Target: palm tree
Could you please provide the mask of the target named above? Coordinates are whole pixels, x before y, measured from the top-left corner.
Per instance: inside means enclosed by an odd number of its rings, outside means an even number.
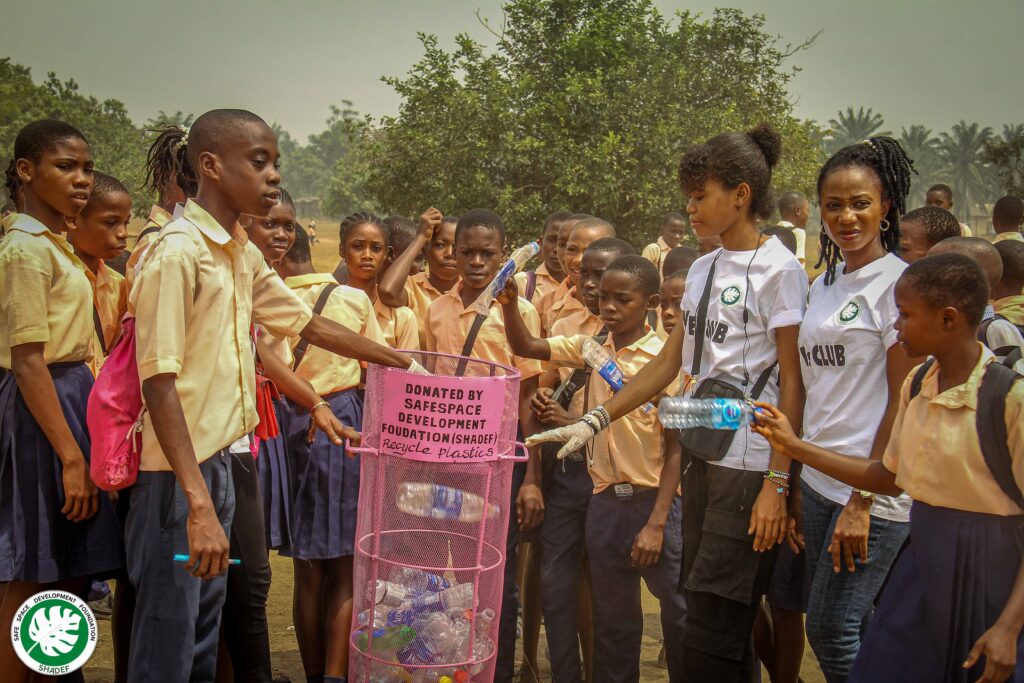
[[[902,128],[899,140],[912,161],[917,174],[913,179],[910,196],[908,200],[908,207],[914,207],[923,205],[927,188],[936,183],[941,182],[944,169],[942,161],[938,151],[939,140],[930,129],[917,123],[908,128]]]
[[[978,123],[970,123],[963,120],[953,126],[951,132],[940,134],[939,153],[948,173],[948,184],[952,187],[959,210],[964,218],[969,218],[974,210],[980,210],[985,215],[985,203],[995,198],[989,196],[992,186],[990,169],[983,163],[980,157],[986,143],[993,135],[992,129],[987,126],[982,128]]]
[[[1024,124],[1004,124],[1002,134],[1003,141],[1009,143],[1024,135]]]
[[[852,106],[843,111],[837,112],[837,119],[830,119],[828,123],[830,128],[826,142],[829,153],[833,153],[842,147],[862,141],[872,136],[889,135],[887,131],[880,131],[884,123],[883,117],[869,108],[861,107],[855,112]]]

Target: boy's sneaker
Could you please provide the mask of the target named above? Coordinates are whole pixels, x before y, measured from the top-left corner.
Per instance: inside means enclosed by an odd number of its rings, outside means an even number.
[[[107,594],[96,600],[89,602],[88,604],[94,615],[98,620],[110,620],[113,608],[113,597],[111,593]]]

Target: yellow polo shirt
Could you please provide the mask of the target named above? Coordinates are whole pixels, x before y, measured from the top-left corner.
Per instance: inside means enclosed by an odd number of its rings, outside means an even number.
[[[378,298],[373,305],[377,322],[384,336],[387,345],[395,349],[412,350],[420,350],[419,325],[416,316],[409,307],[389,307]]]
[[[179,218],[164,226],[129,295],[129,309],[136,317],[136,353],[141,381],[160,374],[176,375],[176,386],[197,458],[200,463],[254,429],[259,421],[255,404],[255,377],[250,326],[255,321],[277,336],[297,336],[309,322],[313,313],[266,263],[261,251],[241,236],[232,237],[206,210],[190,199]],[[144,415],[141,467],[145,472],[171,469],[153,431],[150,412]]]
[[[140,233],[144,233],[152,228],[157,228],[157,232],[150,232],[137,240],[133,250],[126,264],[125,275],[129,292],[134,283],[137,267],[161,229],[172,220],[172,215],[162,208],[154,204],[151,209],[147,222]]]
[[[472,309],[463,307],[460,294],[464,284],[460,282],[430,305],[426,322],[427,345],[424,350],[456,355],[460,355],[476,315]],[[539,375],[542,370],[540,361],[518,357],[513,354],[506,338],[504,320],[500,305],[495,300],[491,305],[487,318],[481,326],[472,353],[472,357],[517,368],[524,380]],[[540,328],[539,317],[532,304],[519,297],[519,311],[531,335],[539,336]]]
[[[417,321],[420,339],[420,349],[426,349],[426,342],[425,323],[430,304],[444,294],[430,283],[427,272],[422,272],[407,278],[405,289],[408,301],[408,306],[413,312]]]
[[[550,296],[558,287],[562,283],[551,276],[545,264],[541,264],[538,268],[535,269],[536,279],[535,290],[532,298],[528,299],[540,313],[543,309],[541,308],[542,302],[550,303]],[[529,276],[527,272],[522,271],[515,274],[515,279],[520,296],[526,298],[526,295]]]
[[[1022,236],[1020,232],[1016,231],[1011,232],[1000,233],[995,236],[992,243],[1008,240],[1020,241],[1024,241],[1024,236]]]
[[[993,303],[995,312],[1004,317],[1012,323],[1016,325],[1024,325],[1024,295],[1015,295],[997,300]]]
[[[101,260],[96,275],[87,269],[86,274],[92,286],[94,298],[94,304],[99,317],[107,352],[109,352],[119,337],[122,318],[127,310],[127,289],[125,277],[105,265]],[[105,359],[105,355],[96,335],[93,334],[93,357],[89,364],[94,376],[98,375]]]
[[[586,306],[577,299],[577,287],[559,289],[560,296],[554,300],[545,313],[544,325],[546,325],[545,330],[552,331],[556,322],[563,318],[582,319],[591,315]]]
[[[590,447],[589,469],[594,485],[595,494],[614,484],[626,482],[636,485],[654,488],[658,487],[664,460],[664,431],[658,418],[656,408],[647,413],[637,408],[612,424],[595,438]],[[627,382],[659,354],[664,344],[649,327],[646,334],[629,346],[616,350],[609,335],[603,346],[615,357],[624,378]],[[580,334],[569,337],[561,336],[548,339],[552,363],[573,368],[583,368],[585,363],[582,357],[582,344],[591,335]],[[586,404],[591,408],[606,403],[614,393],[607,384],[596,372],[591,375]],[[660,396],[650,400],[656,405],[662,395],[675,395],[678,389],[677,379]]]
[[[659,276],[664,276],[663,269],[665,259],[672,248],[668,246],[663,237],[659,237],[657,241],[649,244],[644,247],[641,255],[655,265],[658,270]]]
[[[883,459],[884,466],[896,475],[896,484],[913,499],[932,505],[967,511],[1003,515],[1019,515],[1023,513],[1000,488],[984,459],[976,431],[976,413],[978,393],[985,366],[994,361],[994,355],[982,346],[981,357],[965,383],[938,393],[938,365],[933,366],[925,376],[919,394],[910,400],[910,387],[917,368],[910,373],[903,384],[898,412]],[[1014,476],[1018,486],[1024,487],[1024,382],[1017,382],[1006,398],[1005,418]]]
[[[337,355],[324,349],[308,345],[303,359],[295,370],[295,374],[311,383],[318,394],[324,395],[359,386],[362,366],[358,360]],[[387,341],[379,325],[372,304],[364,291],[341,284],[332,291],[321,313],[322,316],[346,327],[379,344],[386,345]],[[324,287],[329,284],[337,284],[332,275],[325,273],[314,273],[286,278],[283,283],[298,295],[310,308],[314,307]],[[301,339],[293,334],[289,344],[293,352]]]
[[[93,297],[85,267],[63,235],[54,233],[36,219],[26,214],[16,214],[0,244],[0,336],[0,367],[11,369],[11,347],[27,343],[44,343],[44,359],[47,364],[58,362],[89,361],[92,355],[95,328],[92,315]]]

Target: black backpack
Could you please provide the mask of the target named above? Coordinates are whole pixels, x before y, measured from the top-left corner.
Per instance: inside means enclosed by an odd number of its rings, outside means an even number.
[[[1008,320],[1003,316],[996,313],[993,317],[982,321],[978,329],[978,340],[993,352],[993,354],[1000,358],[1008,358],[1015,350],[1018,354],[1018,360],[1020,351],[1019,347],[1015,346],[1011,346],[996,348],[989,347],[987,339],[987,334],[990,326],[996,320]],[[1024,337],[1024,326],[1013,324],[1019,330]],[[1013,363],[1008,364],[1011,368]]]
[[[995,480],[1006,495],[1019,507],[1024,509],[1024,497],[1013,475],[1012,458],[1008,444],[1008,437],[1005,419],[1006,397],[1021,376],[1012,369],[1013,363],[1012,354],[1001,362],[993,362],[986,367],[978,393],[976,416],[976,428],[983,457]],[[925,376],[936,361],[930,357],[913,376],[910,391],[911,400],[919,394]],[[1015,348],[1016,358],[1020,359],[1020,348]]]

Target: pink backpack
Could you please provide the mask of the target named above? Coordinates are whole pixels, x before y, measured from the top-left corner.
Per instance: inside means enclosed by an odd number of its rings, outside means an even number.
[[[122,323],[122,333],[104,362],[89,397],[87,411],[87,424],[91,440],[90,475],[97,487],[107,491],[123,489],[135,483],[139,470],[144,407],[136,358],[135,317],[126,316]]]

